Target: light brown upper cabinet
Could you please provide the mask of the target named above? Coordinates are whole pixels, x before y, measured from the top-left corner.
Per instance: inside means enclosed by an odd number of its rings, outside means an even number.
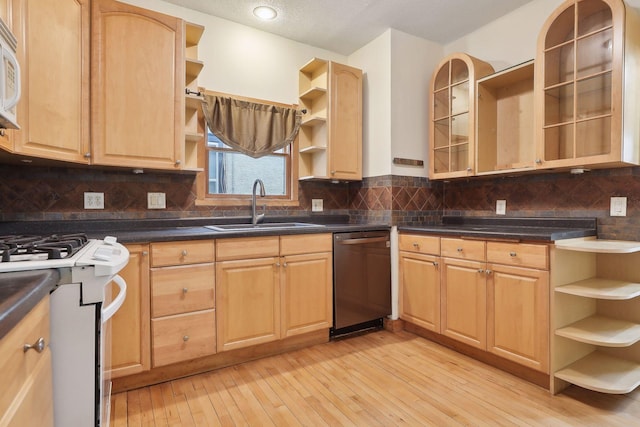
[[[430,166],[430,179],[442,179],[475,175],[475,106],[476,80],[494,72],[492,65],[463,53],[454,53],[443,60],[436,68],[431,80],[430,89],[430,129],[429,136],[430,152],[429,156]]]
[[[485,77],[477,81],[477,156],[476,163],[477,175],[501,173],[523,170],[533,170],[535,166],[534,119],[534,65],[532,60]]]
[[[3,147],[10,152],[29,156],[88,164],[89,160],[89,55],[90,0],[8,0],[11,4],[11,28],[18,40],[17,58],[21,66],[21,99],[18,105],[17,116],[21,130],[11,131],[13,142]]]
[[[94,0],[92,4],[91,75],[92,124],[91,137],[93,150],[92,163],[96,164],[139,168],[180,169],[184,150],[185,84],[185,62],[184,57],[185,39],[183,23],[181,19],[110,0]]]
[[[638,78],[638,52],[640,48],[640,21],[632,8],[627,8],[622,0],[567,0],[545,22],[538,39],[535,78],[536,114],[537,168],[608,167],[640,164],[640,153],[638,119],[638,96],[640,85]]]
[[[299,70],[299,94],[300,108],[307,111],[302,120],[299,135],[299,179],[362,180],[362,70],[330,61],[314,58]]]

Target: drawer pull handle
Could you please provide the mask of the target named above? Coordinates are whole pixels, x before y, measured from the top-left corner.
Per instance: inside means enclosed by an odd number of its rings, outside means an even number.
[[[183,338],[182,338],[184,342],[187,342],[188,341],[190,337],[188,335],[184,335]]]
[[[181,254],[182,254],[183,257],[186,257],[188,253],[187,250],[182,250]]]
[[[36,352],[41,353],[45,348],[45,341],[43,337],[40,337],[33,345],[29,344],[24,344],[23,349],[24,353],[33,348]]]
[[[182,290],[183,294],[187,294],[188,290],[187,286],[186,288],[185,286]]]
[[[417,248],[418,250],[420,246],[418,243],[414,242],[413,245],[413,247]]]
[[[457,248],[457,252],[462,252],[463,250],[463,248]]]
[[[510,252],[510,256],[512,257],[516,257],[517,255],[517,253],[515,252]]]

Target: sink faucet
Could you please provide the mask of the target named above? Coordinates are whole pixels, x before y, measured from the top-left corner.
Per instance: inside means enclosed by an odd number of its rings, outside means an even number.
[[[266,195],[264,185],[262,180],[256,179],[253,184],[252,193],[252,224],[255,225],[259,223],[263,222],[265,214],[263,213],[256,216],[256,189],[259,183],[260,189],[260,196],[263,197]]]

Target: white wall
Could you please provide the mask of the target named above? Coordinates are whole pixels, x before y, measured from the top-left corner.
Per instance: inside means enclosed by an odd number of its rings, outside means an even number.
[[[199,45],[198,57],[206,64],[199,78],[199,85],[211,90],[272,101],[292,104],[298,102],[298,69],[314,57],[346,63],[348,59],[342,55],[291,40],[216,17],[181,7],[159,0],[123,0],[126,3],[182,18],[189,22],[203,25],[205,30]]]
[[[424,167],[396,165],[391,164],[391,171],[392,175],[411,176],[428,176],[428,160],[429,104],[429,87],[431,76],[431,72],[444,55],[443,49],[441,45],[392,29],[391,58],[391,160],[396,157],[402,158],[424,160]]]
[[[363,88],[363,172],[364,177],[387,175],[391,173],[391,126],[390,115],[392,110],[391,87],[391,30],[388,30],[377,38],[349,56],[349,65],[362,69],[364,73]]]

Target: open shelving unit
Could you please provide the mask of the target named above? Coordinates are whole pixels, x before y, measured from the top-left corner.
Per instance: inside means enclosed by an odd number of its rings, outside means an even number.
[[[557,266],[552,277],[552,285],[555,291],[552,302],[552,392],[556,393],[571,384],[599,392],[613,394],[623,394],[633,391],[640,383],[640,297],[640,242],[635,242],[582,238],[556,242],[552,259]]]
[[[204,31],[204,27],[197,24],[185,23],[185,108],[184,147],[184,163],[182,167],[183,170],[199,171],[203,169],[198,167],[198,144],[203,140],[205,135],[203,121],[202,104],[203,98],[201,90],[198,86],[198,77],[205,64],[198,59],[198,45],[201,37]]]
[[[507,170],[532,170],[535,166],[534,121],[534,64],[532,60],[477,80],[477,106],[476,110],[477,118],[477,174],[502,173]]]

